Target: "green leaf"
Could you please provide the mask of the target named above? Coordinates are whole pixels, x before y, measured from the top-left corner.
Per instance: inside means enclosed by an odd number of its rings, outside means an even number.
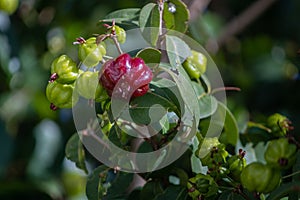
[[[138,26],[138,19],[141,9],[137,8],[126,8],[128,9],[123,9],[115,11],[111,13],[104,17],[105,18],[99,21],[102,22],[112,22],[114,19],[116,23],[119,23],[130,24]]]
[[[221,143],[227,144],[231,144],[235,146],[238,140],[239,134],[238,126],[236,120],[231,112],[224,104],[219,102],[218,109],[216,112],[219,112],[219,114],[221,117],[224,113],[225,115],[225,119],[224,124],[223,131],[219,139]]]
[[[183,40],[176,36],[166,35],[166,48],[169,61],[171,65],[174,69],[178,69],[179,67],[184,68],[181,66],[181,62],[182,64],[186,58],[192,55],[190,47],[186,44]]]
[[[154,93],[146,93],[146,94],[140,97],[136,98],[131,101],[131,107],[129,110],[131,116],[134,122],[138,124],[143,124],[147,125],[151,123],[151,118],[155,120],[161,119],[164,115],[166,115],[169,110],[174,110],[175,105],[167,99],[161,96]]]
[[[199,121],[200,112],[197,97],[195,93],[191,88],[193,88],[193,87],[189,78],[183,75],[181,75],[185,73],[185,71],[182,66],[178,68],[178,73],[176,73],[171,70],[169,65],[161,64],[160,67],[163,67],[166,72],[170,75],[175,82],[177,86],[184,104],[185,108],[181,108],[181,110],[185,110],[186,112],[181,114],[187,114],[187,116],[183,119],[181,120],[187,124],[191,125],[190,122],[195,123],[198,125]],[[188,115],[192,115],[193,116],[188,116]]]
[[[198,100],[199,104],[200,112],[200,119],[202,119],[211,116],[217,110],[218,106],[218,102],[214,96],[210,95],[204,95]]]
[[[127,193],[126,195],[126,191],[129,186],[133,180],[133,173],[117,172],[115,175],[114,179],[111,181],[110,180],[110,185],[111,185],[108,189],[107,195],[105,197],[106,200],[121,199],[126,199]],[[113,173],[112,170],[111,172]]]
[[[86,186],[86,196],[87,196],[89,200],[97,200],[101,199],[104,195],[106,195],[109,184],[105,184],[108,171],[108,167],[102,165],[92,171],[92,173],[88,178]]]
[[[151,3],[149,3],[143,7],[140,13],[139,22],[140,28],[145,39],[147,41],[155,47],[159,36],[159,12],[157,4]]]
[[[202,135],[198,132],[194,138],[193,137],[192,145],[193,153],[191,157],[190,156],[191,163],[191,167],[193,172],[197,174],[199,173],[206,174],[207,170],[207,167],[204,167],[202,164],[200,159],[198,155],[195,155],[199,153],[198,152],[200,141],[204,140],[203,139]]]
[[[197,96],[200,110],[200,119],[202,119],[210,116],[217,110],[218,104],[218,103],[215,97],[211,95],[205,93],[205,90],[201,84],[194,82],[192,82],[193,88]]]
[[[166,28],[184,33],[186,32],[188,25],[189,16],[189,12],[186,5],[181,1],[179,0],[170,0],[164,4],[163,19],[165,23]],[[175,11],[171,9],[174,8],[177,10],[174,12],[171,11]]]
[[[161,56],[161,52],[157,49],[153,48],[149,47],[151,48],[147,48],[143,49],[137,53],[136,57],[142,58],[146,64],[155,64],[160,63]],[[149,67],[151,67],[150,65]]]
[[[202,134],[207,136],[208,137],[216,137],[220,136],[219,141],[222,143],[227,144],[231,144],[235,146],[238,140],[239,136],[239,132],[237,123],[234,117],[230,111],[223,103],[219,102],[218,101],[218,106],[216,111],[209,119],[205,119],[200,122],[200,129]]]
[[[111,169],[107,168],[106,166],[102,165],[95,169],[89,177],[87,182],[86,189],[86,194],[89,200],[101,200],[99,199],[107,200],[126,199],[127,193],[126,195],[126,190],[129,186],[131,183],[133,179],[133,174],[131,173],[117,172],[116,173]]]
[[[85,162],[85,152],[79,136],[80,133],[74,133],[68,141],[66,145],[65,152],[66,158],[74,162],[75,162],[76,166],[81,169],[85,171],[85,173],[88,173]]]
[[[170,185],[172,186],[167,187],[167,188],[163,193],[156,196],[155,200],[184,200],[188,198],[188,193],[186,187],[178,186]]]
[[[298,180],[297,182],[293,182],[287,183],[282,185],[272,192],[270,194],[267,198],[267,200],[277,200],[282,198],[283,197],[287,196],[288,194],[295,193],[300,193],[300,189],[299,187],[300,183]]]
[[[155,199],[155,197],[159,194],[163,192],[163,190],[160,184],[160,182],[154,181],[149,181],[151,182],[147,182],[142,189],[140,195],[140,199],[145,200],[151,200]]]

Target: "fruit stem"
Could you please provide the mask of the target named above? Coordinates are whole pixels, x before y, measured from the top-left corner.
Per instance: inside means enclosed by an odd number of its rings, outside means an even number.
[[[224,91],[241,91],[241,89],[237,87],[219,87],[221,88],[216,88],[211,91],[211,94],[213,94],[217,92]]]
[[[115,20],[112,21],[112,26],[108,27],[111,28],[112,28],[111,31],[110,37],[111,37],[119,53],[119,54],[123,54],[123,52],[117,39],[117,37],[116,32],[114,27],[115,25]]]
[[[113,37],[111,37],[119,53],[119,54],[123,54],[123,52],[118,41],[117,40],[115,33],[114,35],[111,36]]]

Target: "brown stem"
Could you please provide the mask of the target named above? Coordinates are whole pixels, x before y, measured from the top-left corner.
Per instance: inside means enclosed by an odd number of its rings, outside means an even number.
[[[241,89],[237,87],[219,87],[221,88],[216,88],[211,91],[211,94],[213,94],[217,92],[224,91],[241,91]]]
[[[265,11],[273,4],[278,0],[258,0],[253,3],[245,10],[239,15],[235,18],[230,21],[223,29],[220,33],[220,34],[217,40],[209,40],[207,47],[212,44],[213,44],[213,46],[216,41],[219,47],[225,44],[228,39],[237,34],[241,32],[250,24],[254,21]]]
[[[114,35],[111,37],[119,53],[119,54],[123,54],[123,52],[118,41],[117,42],[117,38],[116,35]]]
[[[188,8],[190,12],[190,21],[193,21],[197,19],[199,15],[201,15],[207,7],[211,1],[212,0],[186,0],[183,2],[185,2],[188,7]]]

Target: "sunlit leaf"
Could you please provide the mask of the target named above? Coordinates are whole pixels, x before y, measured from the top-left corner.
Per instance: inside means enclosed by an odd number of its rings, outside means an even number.
[[[142,34],[146,40],[146,41],[150,42],[155,47],[159,36],[159,13],[157,4],[151,3],[149,3],[143,7],[140,13],[139,22],[140,28],[142,32]]]
[[[170,29],[184,33],[187,30],[189,17],[189,12],[186,5],[181,1],[179,0],[170,0],[165,3],[164,4],[163,19],[165,23],[166,28],[169,29]]]
[[[176,36],[166,35],[166,47],[167,53],[169,60],[170,63],[173,68],[176,69],[180,67],[181,67],[181,63],[188,57],[191,56],[191,52],[190,48],[183,40]]]
[[[100,22],[112,22],[113,20],[117,23],[119,23],[130,24],[138,26],[138,20],[139,14],[141,10],[142,9],[136,8],[126,8],[128,9],[123,9],[115,11],[109,14],[103,18]]]

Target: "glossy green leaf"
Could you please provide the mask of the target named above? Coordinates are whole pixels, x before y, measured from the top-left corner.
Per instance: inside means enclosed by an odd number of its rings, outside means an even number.
[[[183,40],[176,36],[167,35],[165,36],[166,40],[166,48],[169,61],[171,65],[174,69],[178,69],[180,66],[182,69],[181,63],[188,57],[192,55],[190,48]]]
[[[181,110],[188,109],[184,114],[191,115],[183,119],[186,121],[184,122],[192,126],[192,125],[188,123],[194,123],[198,124],[199,120],[200,112],[197,97],[193,89],[192,90],[193,87],[189,78],[181,74],[186,74],[184,69],[181,67],[178,68],[178,73],[174,72],[170,66],[168,65],[161,65],[167,72],[172,78],[175,82],[177,86],[180,93],[180,97],[183,101],[182,104],[183,102],[185,108],[181,108]]]
[[[68,159],[74,162],[75,162],[76,166],[81,169],[85,171],[85,173],[88,173],[85,162],[85,153],[84,148],[79,137],[80,132],[79,134],[75,133],[75,134],[71,136],[71,137],[68,141],[65,148],[65,154],[67,158]]]
[[[145,200],[151,200],[155,199],[155,197],[161,193],[163,193],[163,190],[160,184],[160,182],[152,181],[148,182],[147,182],[142,189],[140,195],[140,199]]]
[[[102,198],[103,196],[107,194],[107,190],[109,186],[108,184],[105,184],[108,171],[108,167],[101,165],[93,171],[91,175],[88,178],[86,186],[86,196],[87,196],[89,200],[98,200]]]
[[[222,143],[236,145],[237,142],[239,137],[239,133],[238,126],[236,120],[231,112],[224,104],[219,102],[218,104],[218,108],[216,112],[220,116],[224,116],[225,118],[223,130],[221,135],[219,139],[220,142]],[[225,117],[224,115],[225,113]]]
[[[237,123],[234,117],[227,107],[222,103],[218,101],[218,105],[217,109],[213,115],[209,118],[200,121],[200,129],[201,133],[205,136],[212,137],[216,137],[220,136],[219,139],[220,142],[225,144],[229,144],[236,145],[237,142],[239,137],[239,132]]]
[[[218,102],[214,96],[210,95],[204,95],[198,100],[199,104],[200,112],[200,119],[208,117],[212,115],[217,110],[218,106]]]
[[[180,186],[170,185],[172,186],[167,187],[167,188],[163,193],[156,196],[155,200],[171,200],[169,199],[176,200],[184,200],[188,198],[188,195],[186,187]]]
[[[109,200],[126,199],[127,193],[126,195],[126,190],[129,186],[131,183],[133,179],[133,174],[131,173],[117,172],[115,174],[114,170],[110,169],[103,165],[95,169],[89,177],[87,182],[86,189],[86,194],[89,200],[98,200],[102,199],[105,200]]]
[[[140,13],[139,22],[140,28],[142,32],[142,34],[146,41],[147,41],[155,47],[159,36],[159,12],[157,4],[153,3],[149,3],[143,7]]]
[[[176,109],[174,104],[167,99],[161,96],[154,93],[148,93],[140,97],[136,98],[131,101],[131,107],[129,110],[131,116],[134,122],[138,124],[143,124],[147,125],[151,123],[151,118],[155,121],[159,121],[163,116],[167,114],[168,110],[172,110]]]
[[[217,110],[218,104],[218,103],[215,97],[211,95],[205,93],[205,90],[201,84],[194,82],[192,82],[193,88],[197,96],[200,110],[200,119],[202,119],[210,116]]]
[[[165,23],[166,28],[169,29],[170,29],[184,33],[186,32],[188,25],[189,16],[189,12],[186,5],[180,0],[170,0],[165,3],[164,4],[163,19]]]
[[[152,48],[147,48],[143,49],[137,53],[136,57],[142,58],[146,64],[155,64],[160,63],[161,57],[161,53],[158,49]],[[150,67],[153,65],[149,66]]]
[[[128,9],[123,9],[115,11],[105,16],[100,22],[112,22],[113,20],[117,23],[132,24],[138,26],[138,20],[141,9],[137,8],[126,8]]]
[[[200,97],[204,95],[205,94],[205,90],[203,86],[202,85],[202,84],[194,82],[195,81],[192,81],[192,85],[196,95],[200,100]]]

